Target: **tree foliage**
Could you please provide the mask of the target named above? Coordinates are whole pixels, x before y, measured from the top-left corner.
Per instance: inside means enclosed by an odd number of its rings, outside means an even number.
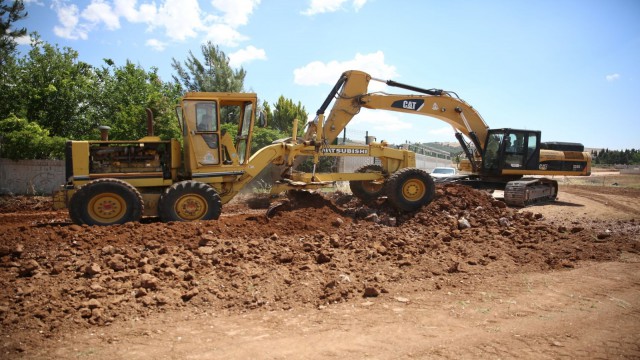
[[[178,83],[188,91],[211,92],[242,92],[244,87],[244,79],[246,75],[246,71],[242,68],[235,70],[229,65],[229,59],[224,52],[210,42],[208,42],[200,47],[203,56],[203,60],[198,59],[190,50],[188,58],[184,61],[184,65],[174,58],[172,60],[172,66],[177,73],[177,76],[173,76],[174,81]]]
[[[272,119],[270,126],[272,128],[283,132],[289,136],[292,134],[293,120],[297,118],[299,122],[298,129],[298,135],[302,135],[304,126],[308,115],[304,107],[300,102],[294,104],[293,100],[288,99],[281,95],[278,100],[274,105],[274,109]]]
[[[592,155],[595,164],[616,164],[623,165],[640,164],[640,150],[633,149],[617,150],[602,149],[599,151],[592,151]]]
[[[162,82],[159,77],[155,68],[148,72],[128,60],[124,66],[118,67],[109,59],[105,59],[106,65],[96,71],[98,82],[100,88],[93,101],[93,122],[97,125],[106,125],[112,128],[110,139],[117,140],[138,139],[147,135],[146,116],[146,108],[152,109],[154,117],[154,134],[166,139],[179,137],[180,133],[173,107],[179,100],[179,89],[175,84]]]
[[[64,147],[65,139],[61,137],[49,136],[48,130],[44,129],[37,124],[15,116],[12,116],[0,121],[0,156],[6,158],[17,160],[18,159],[62,159],[64,156]]]
[[[43,128],[47,129],[54,136],[64,136],[79,139],[86,138],[91,132],[93,125],[87,116],[91,101],[95,94],[95,78],[92,66],[78,60],[78,53],[70,48],[60,49],[41,40],[35,33],[32,39],[31,49],[24,58],[19,59],[0,83],[2,90],[0,97],[0,116],[5,116],[11,113],[37,123]]]
[[[26,28],[13,28],[15,22],[27,17],[28,13],[25,10],[24,4],[22,0],[11,1],[11,4],[6,4],[6,0],[0,0],[0,68],[13,59],[12,55],[14,54],[17,46],[16,38],[24,36],[27,34]]]

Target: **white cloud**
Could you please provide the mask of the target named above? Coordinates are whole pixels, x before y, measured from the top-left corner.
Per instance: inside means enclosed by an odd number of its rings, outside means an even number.
[[[72,39],[87,39],[90,32],[98,25],[103,24],[107,30],[115,30],[121,27],[121,18],[131,23],[142,23],[148,26],[147,31],[153,31],[159,29],[164,31],[166,38],[172,41],[181,41],[200,36],[222,46],[236,47],[242,42],[248,40],[248,37],[240,33],[237,28],[247,24],[250,16],[262,0],[211,0],[211,4],[214,9],[214,13],[207,13],[201,9],[199,0],[160,0],[156,1],[148,0],[139,5],[137,0],[92,0],[82,9],[77,5],[66,0],[53,0],[51,6],[57,14],[59,22],[54,28],[55,34],[61,37]],[[168,46],[169,42],[154,39],[146,44],[155,48],[159,45],[163,48]]]
[[[215,8],[223,13],[222,22],[234,28],[248,23],[248,19],[255,7],[260,4],[261,0],[212,0],[211,3]]]
[[[25,35],[15,38],[16,43],[19,45],[30,45],[31,43],[31,39],[29,35]]]
[[[366,4],[367,0],[353,0],[353,5],[356,12],[358,11]]]
[[[620,79],[620,75],[617,73],[612,74],[606,75],[606,79],[608,82],[612,82]]]
[[[162,51],[166,49],[167,44],[159,40],[155,39],[151,38],[153,39],[148,39],[145,44],[145,45],[150,47],[157,51],[161,52]]]
[[[371,135],[376,136],[379,140],[383,140],[382,135],[389,132],[394,133],[413,128],[412,123],[401,119],[400,115],[392,112],[367,109],[363,108],[353,119],[349,124],[349,126],[359,129],[366,129],[371,132]]]
[[[87,40],[88,36],[88,30],[86,26],[79,24],[80,13],[78,7],[74,4],[67,4],[63,2],[55,0],[51,5],[57,15],[60,25],[54,27],[54,33],[60,37],[74,40],[79,39]]]
[[[93,0],[89,6],[82,11],[81,16],[85,19],[94,24],[104,23],[109,30],[115,30],[120,28],[119,15],[112,9],[110,5],[101,0]]]
[[[228,55],[230,60],[229,65],[233,67],[240,67],[244,63],[249,62],[253,60],[267,60],[265,49],[259,49],[255,47],[250,45],[243,49],[237,51]]]
[[[190,38],[197,37],[198,31],[204,27],[200,19],[201,11],[197,0],[166,0],[158,10],[157,16],[151,24],[152,28],[161,27],[165,29],[166,36],[173,40],[181,41]]]
[[[333,85],[344,71],[351,70],[360,70],[369,73],[371,76],[384,79],[390,79],[398,75],[395,66],[385,64],[384,55],[383,51],[379,51],[369,54],[361,54],[357,53],[353,59],[341,62],[335,60],[325,63],[319,61],[315,61],[294,70],[294,82],[299,85],[311,86],[315,85],[328,84]],[[382,87],[371,82],[372,87],[372,91],[379,91]]]
[[[239,43],[248,40],[248,38],[237,31],[237,30],[230,26],[225,24],[213,24],[207,28],[207,32],[204,39],[208,40],[217,45],[224,46],[235,47],[239,45]]]
[[[351,0],[311,0],[308,8],[301,13],[309,16],[317,14],[335,12],[340,10],[343,8],[343,4],[347,3]],[[352,4],[355,10],[358,11],[366,4],[367,0],[352,0]]]
[[[136,9],[137,0],[114,0],[114,8],[116,13],[123,17],[128,21],[134,23],[152,23],[157,15],[157,10],[154,2],[150,4],[146,3],[140,5],[139,9]]]
[[[429,129],[428,134],[433,135],[448,135],[450,136],[455,134],[455,133],[454,129],[450,126],[446,126],[436,129],[430,130]]]

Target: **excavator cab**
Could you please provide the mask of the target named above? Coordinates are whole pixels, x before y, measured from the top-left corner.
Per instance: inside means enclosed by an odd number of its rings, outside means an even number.
[[[540,142],[541,132],[539,131],[504,128],[505,129],[489,129],[483,155],[482,170],[482,175],[502,175],[508,173],[513,174],[527,170],[538,170],[540,159]]]

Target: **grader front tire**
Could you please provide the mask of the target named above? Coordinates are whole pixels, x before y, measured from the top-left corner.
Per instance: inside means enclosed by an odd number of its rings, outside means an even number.
[[[215,220],[219,218],[222,209],[221,200],[215,189],[208,185],[197,181],[183,181],[172,185],[166,190],[161,197],[159,203],[159,216],[163,222],[177,221]]]
[[[415,168],[406,168],[398,171],[391,175],[386,184],[385,188],[388,201],[397,209],[401,211],[408,212],[415,211],[428,204],[435,198],[435,186],[433,180],[428,173],[423,170]]]

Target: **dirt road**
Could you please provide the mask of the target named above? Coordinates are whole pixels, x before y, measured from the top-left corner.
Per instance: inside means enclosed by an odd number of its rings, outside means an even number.
[[[558,203],[513,211],[483,193],[452,185],[439,189],[436,202],[414,215],[400,216],[383,207],[366,207],[345,196],[309,202],[310,207],[280,214],[269,221],[240,203],[227,207],[221,221],[196,224],[161,224],[155,222],[100,228],[70,226],[66,214],[8,204],[0,217],[0,284],[6,290],[0,299],[1,358],[70,358],[206,359],[253,358],[280,359],[368,358],[381,359],[420,358],[640,358],[640,190],[564,186]]]

